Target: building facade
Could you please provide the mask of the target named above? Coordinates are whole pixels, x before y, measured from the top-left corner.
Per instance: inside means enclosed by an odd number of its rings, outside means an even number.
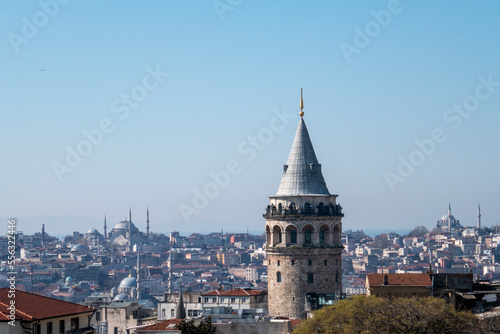
[[[301,117],[287,162],[284,166],[282,179],[276,195],[270,197],[270,202],[264,215],[266,222],[266,247],[268,263],[268,287],[269,315],[292,318],[305,318],[308,312],[334,302],[342,294],[342,249],[341,236],[343,215],[341,206],[337,202],[338,195],[330,194],[323,177],[320,165],[317,160],[303,117],[303,103],[301,98]]]

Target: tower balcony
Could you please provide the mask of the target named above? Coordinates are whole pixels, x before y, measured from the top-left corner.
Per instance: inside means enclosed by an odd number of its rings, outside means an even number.
[[[285,217],[293,218],[301,216],[330,216],[343,217],[342,207],[338,204],[332,204],[328,206],[319,205],[314,208],[307,202],[304,208],[294,206],[286,207],[281,207],[281,205],[277,207],[274,205],[268,205],[265,214],[262,216],[267,219],[273,219]]]

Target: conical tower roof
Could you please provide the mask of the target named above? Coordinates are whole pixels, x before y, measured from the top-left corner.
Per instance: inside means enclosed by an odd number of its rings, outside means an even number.
[[[181,286],[179,293],[179,298],[177,307],[176,311],[176,315],[175,318],[178,319],[185,319],[186,317],[186,313],[183,300],[182,292],[182,288]]]
[[[287,163],[284,167],[284,173],[278,190],[276,196],[315,195],[330,195],[321,171],[321,166],[318,162],[303,117],[301,117],[290,152]]]

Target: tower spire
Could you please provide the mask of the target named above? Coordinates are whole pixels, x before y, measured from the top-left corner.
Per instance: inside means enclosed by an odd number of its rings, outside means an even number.
[[[45,224],[42,224],[42,231],[41,240],[42,246],[45,246]]]
[[[176,311],[176,315],[175,318],[178,319],[184,319],[186,318],[186,314],[183,300],[182,291],[182,286],[180,286],[178,303]]]
[[[131,241],[131,230],[132,222],[131,209],[129,206],[129,217],[128,234],[128,249],[130,252],[132,248]]]
[[[478,202],[478,211],[477,213],[478,227],[479,232],[481,229],[481,218],[480,205]]]
[[[104,217],[104,240],[108,239],[107,238],[107,229],[106,218],[106,214]]]
[[[147,230],[147,234],[146,243],[149,243],[149,235],[150,231],[149,222],[150,224],[149,215],[149,209],[147,206],[147,222],[146,220],[147,225],[146,230]]]
[[[304,109],[303,96],[303,90],[301,87],[301,93],[300,106],[300,110],[301,110],[299,114],[302,118],[304,116],[303,107]]]
[[[301,117],[291,148],[286,165],[284,165],[284,172],[276,196],[307,195],[317,194],[326,195],[330,195],[321,171],[321,166],[318,161],[303,117]]]
[[[140,244],[137,244],[137,275],[136,279],[137,285],[137,298],[138,300],[141,299],[140,280]]]
[[[449,205],[448,216],[451,215],[451,205],[449,202]]]

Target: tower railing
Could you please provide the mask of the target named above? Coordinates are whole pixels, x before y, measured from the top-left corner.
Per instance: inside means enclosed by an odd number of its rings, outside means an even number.
[[[308,207],[304,208],[296,207],[292,207],[278,208],[274,205],[267,205],[266,212],[262,215],[266,218],[284,216],[333,216],[339,216],[343,217],[342,208],[339,204],[332,204],[328,206],[317,206],[316,208]]]

